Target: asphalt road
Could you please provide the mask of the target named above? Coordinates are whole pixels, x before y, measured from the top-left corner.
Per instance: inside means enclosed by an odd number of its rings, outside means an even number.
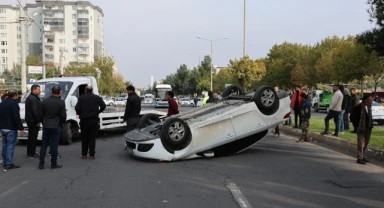
[[[228,157],[203,159],[174,162],[143,161],[133,158],[123,150],[123,140],[120,134],[110,135],[97,140],[96,160],[80,160],[80,142],[75,142],[69,146],[60,146],[59,150],[63,157],[58,161],[64,168],[55,170],[37,170],[38,160],[25,158],[26,146],[16,146],[15,162],[22,168],[0,173],[0,199],[1,207],[26,207],[30,208],[41,207],[88,207],[96,208],[103,207],[178,207],[188,208],[204,207],[233,208],[240,207],[236,199],[255,207],[346,207],[350,208],[375,207],[380,208],[384,207],[384,199],[382,195],[384,188],[384,168],[371,164],[364,166],[356,164],[355,159],[310,143],[296,144],[294,138],[284,137],[276,138],[270,136],[253,147],[240,154]]]

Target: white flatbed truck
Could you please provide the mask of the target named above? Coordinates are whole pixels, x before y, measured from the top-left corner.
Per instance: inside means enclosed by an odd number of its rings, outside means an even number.
[[[88,86],[92,86],[94,94],[99,95],[98,87],[96,79],[94,77],[86,76],[80,77],[58,77],[39,80],[35,83],[41,87],[41,93],[40,97],[42,100],[50,96],[50,91],[53,86],[60,86],[63,93],[61,99],[65,101],[67,114],[67,119],[62,131],[60,143],[68,145],[71,144],[74,137],[80,137],[80,120],[75,110],[75,107],[80,96],[85,93],[85,88]],[[99,115],[100,121],[100,130],[112,129],[124,127],[127,125],[123,121],[124,111],[121,112],[102,113]],[[20,104],[20,114],[25,130],[25,136],[18,136],[18,140],[27,140],[28,136],[28,128],[25,122],[25,103],[26,95]],[[163,117],[167,114],[164,112],[152,110],[141,111],[140,116],[150,113],[158,115],[159,117]],[[38,140],[42,140],[42,130],[41,127],[38,136]]]

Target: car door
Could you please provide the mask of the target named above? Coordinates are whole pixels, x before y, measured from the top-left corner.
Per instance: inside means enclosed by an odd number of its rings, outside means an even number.
[[[227,143],[236,139],[236,135],[231,120],[233,115],[229,114],[225,115],[214,115],[207,118],[200,122],[192,127],[192,140],[191,144],[192,148],[196,148],[199,151],[207,150]]]
[[[238,139],[246,137],[268,129],[268,126],[262,115],[253,102],[241,106],[241,107],[237,108],[236,111],[232,112],[233,115],[232,122],[237,138]],[[271,119],[275,119],[273,118],[271,117]]]

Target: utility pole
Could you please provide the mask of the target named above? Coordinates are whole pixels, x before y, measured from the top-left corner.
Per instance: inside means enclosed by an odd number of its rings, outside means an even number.
[[[63,58],[64,57],[63,54],[65,50],[64,48],[60,48],[60,71],[61,75],[64,75],[64,64],[63,61],[64,63]]]
[[[22,93],[26,93],[27,91],[27,85],[26,74],[27,76],[26,67],[25,46],[25,42],[26,38],[25,33],[25,21],[26,19],[22,3],[19,5],[20,12],[19,17],[21,33],[21,75],[21,89]],[[24,1],[20,1],[22,2]]]
[[[46,31],[45,25],[43,25],[43,29],[42,34],[43,35],[42,42],[42,67],[43,79],[46,79],[46,58],[45,49],[46,51],[45,46],[45,29]],[[44,20],[41,21],[44,22]],[[43,14],[42,17],[43,19]]]
[[[243,34],[244,32],[243,37],[243,57],[247,56],[246,55],[246,0],[244,0],[244,23]]]

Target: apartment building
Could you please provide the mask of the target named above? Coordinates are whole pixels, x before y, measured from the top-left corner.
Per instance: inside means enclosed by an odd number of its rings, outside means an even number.
[[[62,60],[64,66],[72,63],[89,63],[93,61],[94,56],[99,56],[104,55],[103,11],[100,7],[94,5],[87,1],[56,1],[36,0],[35,3],[26,3],[25,10],[31,20],[26,26],[26,55],[45,56],[47,62],[59,65]],[[0,44],[0,62],[2,63],[2,57],[5,56],[6,65],[0,65],[0,71],[5,68],[12,69],[14,63],[21,64],[20,35],[20,24],[12,24],[8,22],[18,21],[19,13],[19,8],[5,5],[0,5],[0,9],[4,9],[5,15],[0,14],[0,40],[2,41],[1,35],[2,21],[9,23],[5,24],[7,29],[6,34],[7,38],[3,38],[6,42],[4,47]],[[7,50],[6,56],[1,53],[3,48]],[[7,19],[2,19],[3,15]],[[61,60],[61,51],[63,55]]]

